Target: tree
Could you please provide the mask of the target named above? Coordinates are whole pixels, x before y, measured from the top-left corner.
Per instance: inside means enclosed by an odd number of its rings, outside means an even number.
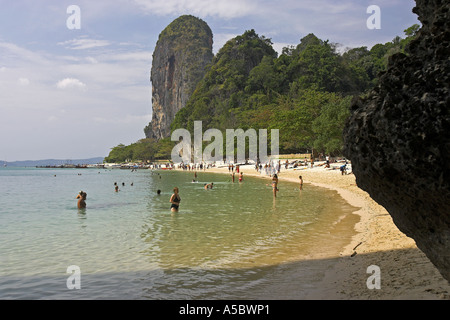
[[[137,160],[146,161],[154,159],[154,158],[156,151],[156,147],[155,142],[153,139],[147,138],[146,139],[142,139],[137,142],[138,143],[132,144],[133,154],[133,160]]]
[[[123,162],[127,160],[132,158],[132,148],[129,146],[125,146],[124,144],[120,144],[117,146],[112,148],[110,154],[105,159],[106,162],[112,163],[116,163]]]
[[[312,129],[316,136],[314,143],[314,147],[320,152],[335,155],[339,155],[343,147],[343,130],[345,121],[350,115],[350,107],[351,97],[349,96],[344,98],[339,95],[332,95],[327,103],[322,106],[320,114],[312,123]]]

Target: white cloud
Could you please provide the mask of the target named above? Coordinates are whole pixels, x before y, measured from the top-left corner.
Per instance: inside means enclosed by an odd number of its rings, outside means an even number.
[[[224,46],[226,42],[234,38],[240,34],[238,33],[216,33],[218,34],[214,34],[213,51],[215,55],[223,46]]]
[[[165,15],[171,15],[192,14],[201,17],[214,16],[227,19],[246,16],[254,11],[257,7],[255,1],[241,0],[191,0],[187,1],[171,0],[159,1],[161,0],[134,0],[136,4],[145,10],[148,14]]]
[[[86,57],[85,60],[90,63],[93,64],[99,63],[98,62],[98,60],[96,58],[90,57]]]
[[[18,80],[18,84],[22,86],[26,86],[30,84],[30,80],[27,78],[19,78]]]
[[[274,50],[279,54],[277,55],[281,55],[283,48],[288,47],[294,46],[295,48],[297,45],[298,44],[290,43],[280,43],[276,42],[272,44],[274,45],[273,46]]]
[[[19,58],[21,60],[25,60],[33,63],[38,65],[42,65],[49,62],[40,54],[32,51],[19,46],[13,43],[5,42],[0,42],[0,55],[4,60],[11,59],[12,64],[7,64],[8,66],[17,64],[16,58]]]
[[[83,88],[87,86],[79,80],[74,78],[66,78],[60,81],[56,84],[57,88],[61,89],[74,88]]]
[[[68,49],[79,50],[89,49],[99,47],[103,47],[108,46],[112,43],[106,40],[100,40],[84,38],[80,38],[82,39],[76,39],[68,40],[63,42],[59,42],[58,45],[61,45]]]
[[[150,62],[151,64],[152,56],[152,52],[148,51],[149,52],[143,51],[129,51],[131,52],[119,53],[114,53],[106,55],[101,55],[102,60],[107,61],[128,61],[126,62],[139,61]]]
[[[93,121],[97,123],[121,124],[138,124],[147,123],[151,121],[151,114],[141,115],[131,115],[127,114],[127,115],[114,118],[110,116],[106,117],[102,117],[98,116],[93,118]]]

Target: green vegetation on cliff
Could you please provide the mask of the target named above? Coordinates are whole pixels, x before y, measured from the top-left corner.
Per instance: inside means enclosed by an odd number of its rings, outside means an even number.
[[[257,35],[254,30],[247,31],[242,35],[229,40],[214,58],[205,75],[199,83],[184,108],[177,113],[170,129],[184,128],[193,133],[193,123],[198,120],[202,121],[203,129],[214,128],[224,131],[228,129],[279,129],[280,153],[312,152],[340,155],[343,146],[342,135],[343,126],[350,113],[349,108],[352,97],[367,93],[375,84],[379,73],[386,70],[389,56],[397,52],[403,52],[406,45],[416,34],[419,26],[415,25],[405,31],[406,39],[397,37],[390,42],[373,46],[370,50],[365,47],[351,49],[342,54],[338,53],[336,45],[318,38],[313,34],[306,35],[296,47],[286,47],[278,57],[270,39]],[[166,158],[170,158],[170,151],[166,151]]]
[[[230,118],[229,113],[230,108],[238,107],[246,96],[245,89],[250,73],[261,61],[265,57],[276,58],[276,54],[269,39],[266,39],[257,35],[253,29],[227,42],[214,58],[211,66],[204,77],[199,84],[184,108],[178,112],[171,126],[172,130],[178,128],[185,128],[191,131],[193,130],[193,121],[198,120],[203,121],[203,126],[207,128],[216,128],[220,129],[231,128],[237,128],[233,117]]]

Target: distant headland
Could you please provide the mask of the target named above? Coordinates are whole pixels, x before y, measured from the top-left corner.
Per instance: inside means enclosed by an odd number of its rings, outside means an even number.
[[[8,167],[30,167],[61,166],[76,166],[96,164],[103,163],[104,157],[93,157],[95,158],[81,159],[55,159],[35,160],[15,161],[11,162],[1,161],[0,162]]]

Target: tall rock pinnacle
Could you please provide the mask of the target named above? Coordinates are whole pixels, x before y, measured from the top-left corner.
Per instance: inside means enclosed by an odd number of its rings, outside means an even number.
[[[154,51],[150,78],[152,85],[152,119],[150,123],[144,130],[146,137],[158,140],[170,136],[170,126],[177,112],[184,107],[199,81],[204,77],[206,67],[212,60],[213,56],[212,49],[213,37],[211,29],[203,20],[189,15],[184,15],[176,19],[161,32]]]

